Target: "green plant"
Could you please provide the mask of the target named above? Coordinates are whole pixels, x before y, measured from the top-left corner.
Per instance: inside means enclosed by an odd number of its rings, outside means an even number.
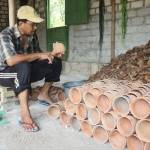
[[[121,0],[121,31],[122,39],[126,39],[125,38],[127,27],[127,0]]]
[[[103,39],[104,33],[104,18],[105,8],[105,4],[104,0],[100,0],[99,3],[99,28],[100,36],[99,40],[100,50],[102,50]]]

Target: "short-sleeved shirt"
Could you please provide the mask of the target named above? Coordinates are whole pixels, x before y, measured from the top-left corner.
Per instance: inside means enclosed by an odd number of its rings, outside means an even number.
[[[35,34],[32,36],[28,37],[27,45],[29,45],[25,48],[24,49],[21,45],[20,39],[21,35],[19,31],[17,26],[13,26],[15,27],[8,27],[1,32],[0,35],[0,71],[6,68],[7,67],[6,60],[13,56],[17,54],[28,54],[32,53],[41,52],[41,50],[39,46],[39,42],[36,34]]]

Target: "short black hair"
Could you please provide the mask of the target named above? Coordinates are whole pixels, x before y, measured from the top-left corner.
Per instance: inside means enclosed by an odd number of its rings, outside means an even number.
[[[19,22],[24,22],[25,23],[29,20],[25,19],[18,19],[17,17],[17,25],[19,25]]]

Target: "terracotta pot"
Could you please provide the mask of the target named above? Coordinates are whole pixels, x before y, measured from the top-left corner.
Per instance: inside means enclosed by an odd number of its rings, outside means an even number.
[[[51,118],[55,119],[59,118],[60,114],[61,111],[65,109],[58,104],[52,104],[54,105],[50,105],[50,107],[48,109],[48,114]]]
[[[144,150],[150,150],[150,143],[145,143],[144,148]]]
[[[140,86],[142,87],[138,87],[138,90],[140,90],[143,96],[144,95],[145,96],[149,91],[150,90],[146,88],[148,87]]]
[[[98,96],[104,92],[105,91],[101,88],[96,86],[92,88],[88,91],[91,93],[97,98]]]
[[[140,140],[136,135],[132,135],[128,137],[127,140],[127,149],[130,150],[143,150],[144,144],[141,140],[140,142]]]
[[[137,96],[135,97],[139,97],[143,96],[142,91],[141,91],[138,89],[133,89],[129,94],[131,93],[135,95]]]
[[[78,130],[78,132],[81,128],[80,122],[74,115],[72,118],[71,116],[70,123],[71,127],[75,130]]]
[[[126,138],[119,133],[118,130],[114,130],[110,132],[109,137],[109,141],[113,149],[120,150],[124,150],[126,146]]]
[[[93,128],[92,125],[90,125],[88,121],[84,120],[85,121],[81,121],[81,130],[85,136],[89,138],[92,137],[93,132]]]
[[[99,126],[95,126],[93,130],[93,137],[96,142],[101,143],[106,143],[108,140],[108,133],[102,126],[98,125]]]
[[[132,135],[134,133],[135,129],[136,122],[137,122],[135,118],[131,116],[127,115],[129,116],[119,118],[117,121],[117,128],[120,133],[124,136],[128,137]]]
[[[150,119],[144,119],[139,121],[138,121],[136,125],[136,127],[135,130],[136,128],[136,133],[139,139],[145,142],[150,142]]]
[[[99,110],[105,113],[106,113],[111,110],[112,106],[112,104],[113,98],[114,100],[117,94],[118,93],[114,92],[108,91],[109,92],[105,92],[105,93],[100,95],[97,100],[97,106]]]
[[[139,87],[143,84],[141,81],[134,81],[136,82],[131,82],[130,85],[132,88],[133,89],[135,89]]]
[[[64,101],[66,98],[64,91],[59,91],[58,94],[58,100],[60,101]]]
[[[86,106],[84,103],[81,103],[77,105],[76,108],[76,115],[77,119],[81,120],[85,120],[87,117],[87,112],[88,114]]]
[[[82,94],[83,88],[81,87],[74,87],[70,89],[69,92],[69,98],[73,104],[79,104],[81,102],[82,98]]]
[[[101,114],[101,118],[102,124],[105,130],[111,131],[115,129],[117,122],[117,117],[115,113],[116,112],[111,111],[111,112]]]
[[[60,114],[60,122],[62,125],[62,126],[66,127],[70,126],[70,116],[64,111],[63,110]]]
[[[148,92],[146,93],[150,92],[150,84],[143,84],[142,87]]]
[[[101,115],[99,110],[95,108],[93,109],[88,109],[88,120],[91,125],[96,125],[100,123],[101,121]]]
[[[55,103],[59,101],[64,101],[65,99],[65,93],[63,89],[59,87],[53,86],[52,85],[49,89],[48,94],[52,102]]]
[[[129,112],[129,105],[130,97],[128,95],[125,95],[118,97],[115,99],[114,100],[112,103],[113,110],[120,116],[126,116]]]
[[[83,95],[83,99],[86,106],[90,108],[95,108],[97,104],[97,100],[96,95],[95,97],[92,93],[88,92],[85,92]]]
[[[72,115],[74,115],[76,110],[76,105],[72,103],[69,99],[66,99],[64,103],[64,106],[67,114]]]
[[[143,119],[147,118],[150,114],[150,102],[148,97],[140,97],[142,98],[138,98],[131,102],[130,105],[130,110],[134,117],[136,117],[138,119]]]

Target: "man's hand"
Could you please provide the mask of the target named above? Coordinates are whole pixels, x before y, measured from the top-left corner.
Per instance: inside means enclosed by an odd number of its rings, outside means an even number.
[[[65,47],[63,43],[55,42],[57,43],[53,43],[53,51],[51,53],[53,56],[58,57],[62,57],[63,54],[64,56],[65,51]]]
[[[46,58],[49,62],[49,64],[51,64],[54,58],[54,56],[49,52],[42,52],[44,53],[39,53],[39,60],[46,60]]]

